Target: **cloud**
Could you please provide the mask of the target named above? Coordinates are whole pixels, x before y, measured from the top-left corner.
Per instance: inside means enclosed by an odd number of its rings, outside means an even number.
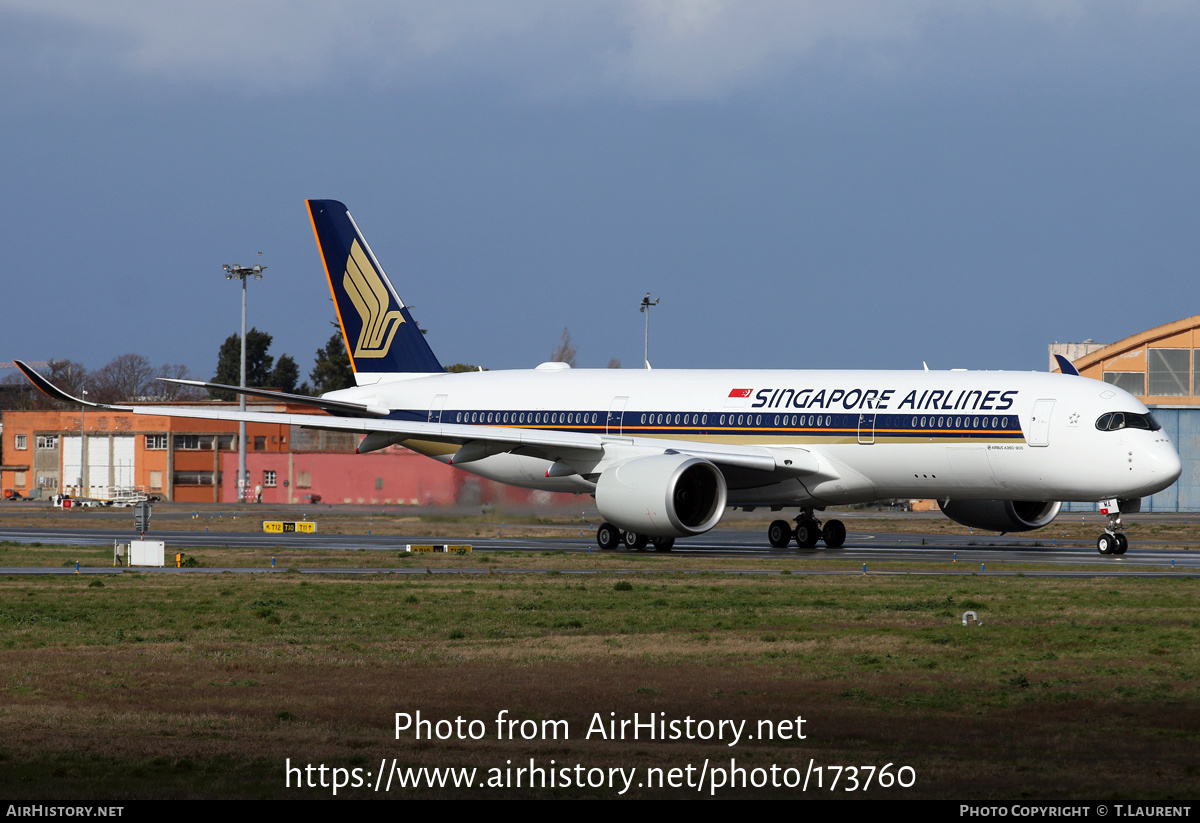
[[[249,93],[326,90],[352,85],[436,89],[457,83],[490,84],[524,94],[566,96],[605,94],[653,99],[700,99],[725,96],[785,77],[819,61],[851,74],[893,69],[907,61],[918,62],[931,31],[963,26],[975,38],[990,21],[1000,21],[1009,32],[1025,27],[1069,33],[1078,26],[1135,16],[1155,20],[1197,16],[1193,7],[1171,2],[1085,3],[1080,0],[995,0],[965,4],[952,0],[756,0],[574,0],[415,2],[364,0],[348,3],[223,0],[107,0],[0,0],[0,19],[21,19],[34,34],[8,44],[41,69],[56,66],[147,81],[244,90]]]

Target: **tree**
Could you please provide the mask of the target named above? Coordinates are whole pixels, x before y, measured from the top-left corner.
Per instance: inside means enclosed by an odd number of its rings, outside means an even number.
[[[449,366],[445,367],[445,371],[451,373],[459,373],[480,371],[484,371],[488,370],[473,364],[457,363]]]
[[[621,362],[619,358],[611,358],[608,364],[607,368],[612,369],[621,369]]]
[[[263,387],[268,386],[274,359],[268,352],[273,336],[253,328],[246,333],[246,387]],[[229,336],[222,345],[219,353],[217,369],[212,382],[235,386],[239,385],[240,377],[241,344],[240,335],[235,333]],[[234,400],[236,393],[218,390],[209,390],[211,396],[223,400]]]
[[[160,380],[155,380],[155,389],[149,393],[159,399],[173,401],[187,401],[200,400],[204,398],[204,391],[197,387],[181,385]],[[186,365],[179,364],[165,364],[159,368],[155,377],[177,379],[194,379]]]
[[[101,403],[115,403],[137,399],[152,393],[155,372],[148,358],[140,354],[128,353],[117,357],[91,375],[88,399]]]
[[[349,358],[340,330],[332,335],[325,347],[317,350],[315,367],[310,375],[313,391],[318,394],[354,386],[355,382]]]
[[[295,393],[297,381],[299,380],[299,369],[294,359],[289,354],[282,354],[279,358],[269,377],[267,386],[289,393]]]
[[[7,410],[31,410],[39,407],[38,400],[46,397],[40,392],[35,390],[32,385],[22,373],[14,371],[0,380],[0,408]]]
[[[550,358],[551,362],[561,362],[569,364],[573,369],[576,364],[576,348],[572,343],[568,328],[564,327],[559,343]]]
[[[90,383],[88,369],[78,362],[66,360],[50,360],[48,379],[57,386],[73,396],[81,397],[84,390],[90,389]]]

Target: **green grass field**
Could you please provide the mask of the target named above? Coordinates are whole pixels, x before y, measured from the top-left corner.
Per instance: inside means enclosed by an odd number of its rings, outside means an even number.
[[[502,768],[510,761],[647,769],[736,762],[749,767],[911,766],[917,778],[912,788],[834,789],[832,795],[974,799],[1191,799],[1200,795],[1200,603],[1194,578],[1065,580],[1028,577],[807,576],[793,562],[788,574],[749,577],[721,572],[742,561],[703,560],[708,569],[691,573],[569,575],[560,569],[614,564],[607,556],[563,555],[504,560],[557,567],[547,574],[311,576],[294,573],[25,577],[0,579],[0,795],[16,798],[257,797],[330,796],[330,790],[285,788],[284,762],[377,770],[381,760],[411,766]],[[634,714],[771,722],[804,716],[805,740],[720,742],[583,739],[594,715],[630,719]],[[488,731],[482,740],[420,740],[394,731],[394,714],[419,710],[426,719],[482,719]],[[608,786],[578,789],[393,789],[391,796],[451,797],[616,796]],[[502,709],[523,720],[566,720],[572,736],[565,740],[499,740],[493,723]],[[480,566],[484,556],[408,560],[387,553],[388,564]],[[749,787],[718,791],[722,797],[798,796],[798,789]],[[623,796],[695,796],[695,789],[634,787]],[[660,558],[622,557],[621,568],[655,567]],[[339,796],[382,796],[361,788],[339,790]],[[966,610],[976,611],[983,625],[961,625]]]

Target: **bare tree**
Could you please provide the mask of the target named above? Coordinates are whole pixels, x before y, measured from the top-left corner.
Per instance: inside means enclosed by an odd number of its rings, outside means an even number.
[[[569,364],[573,369],[576,364],[576,356],[577,352],[576,348],[572,343],[568,328],[564,327],[559,343],[550,358],[551,362],[561,362]]]
[[[173,401],[193,401],[207,399],[208,395],[204,390],[197,387],[186,386],[155,379],[153,388],[148,393],[159,399]],[[159,368],[156,377],[160,378],[183,379],[194,379],[186,366],[181,364],[165,364]]]
[[[606,368],[613,369],[621,369],[621,362],[619,358],[611,358]]]
[[[32,385],[24,375],[15,371],[0,379],[0,406],[5,410],[31,410],[39,407],[38,400],[46,397],[34,389]]]
[[[157,391],[157,387],[151,385],[156,372],[147,357],[138,354],[128,353],[115,358],[91,376],[90,399],[102,403],[113,403],[136,399]]]
[[[55,385],[67,393],[79,398],[85,390],[91,391],[91,380],[88,370],[80,363],[68,360],[50,360],[48,379]],[[39,402],[39,407],[46,408],[63,407],[56,401],[50,401],[48,405],[43,405]]]

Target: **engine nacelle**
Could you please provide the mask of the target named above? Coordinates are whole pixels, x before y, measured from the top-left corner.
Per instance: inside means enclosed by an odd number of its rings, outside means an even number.
[[[595,497],[601,516],[620,528],[650,537],[682,537],[706,532],[719,522],[726,506],[727,488],[724,477],[716,465],[698,457],[676,454],[664,454],[632,459],[602,472],[597,481]]]
[[[956,522],[970,527],[1001,532],[1017,532],[1033,530],[1046,526],[1058,515],[1062,502],[954,499],[939,500],[939,506],[945,515]]]

